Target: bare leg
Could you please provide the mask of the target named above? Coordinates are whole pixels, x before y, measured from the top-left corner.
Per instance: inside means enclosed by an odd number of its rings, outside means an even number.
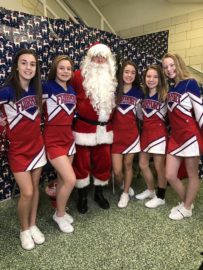
[[[16,172],[18,173],[13,173],[14,175],[14,177],[20,189],[20,198],[18,202],[18,213],[20,225],[22,231],[28,230],[30,226],[29,222],[30,218],[30,214],[32,205],[33,193],[33,186],[30,172]]]
[[[32,206],[30,216],[30,227],[36,224],[36,219],[38,206],[39,200],[39,183],[40,177],[42,170],[42,168],[38,168],[31,171],[31,172],[33,188],[33,193]]]
[[[185,158],[185,164],[189,180],[186,193],[186,197],[184,202],[184,206],[188,209],[190,209],[191,206],[196,197],[199,190],[200,181],[199,180],[198,169],[199,161],[199,157],[189,157]]]
[[[127,154],[125,155],[124,156],[124,192],[127,193],[129,192],[129,188],[130,188],[132,182],[133,172],[133,162],[134,154]]]
[[[178,179],[177,174],[178,176],[178,172],[182,159],[181,157],[178,157],[167,154],[166,163],[166,179],[178,194],[181,199],[184,203],[185,200],[186,194],[185,188],[182,182]]]
[[[165,177],[165,155],[154,154],[153,156],[155,168],[157,173],[158,181],[158,187],[161,188],[166,188],[167,182],[166,178]]]
[[[142,152],[140,152],[139,157],[139,166],[142,172],[142,174],[146,183],[148,190],[153,191],[154,191],[154,186],[153,175],[151,170],[149,166],[150,154]]]
[[[76,181],[75,173],[74,172],[70,161],[68,157],[66,156],[61,156],[49,161],[56,170],[58,175],[57,177],[57,181],[58,180],[56,193],[57,209],[57,216],[60,217],[64,216],[66,204],[71,193],[75,185]]]
[[[70,155],[72,156],[68,156],[68,160],[69,158],[71,165],[73,163],[74,155]]]
[[[123,181],[124,181],[123,168],[123,155],[121,154],[112,154],[112,161],[113,171],[117,184],[122,185]]]

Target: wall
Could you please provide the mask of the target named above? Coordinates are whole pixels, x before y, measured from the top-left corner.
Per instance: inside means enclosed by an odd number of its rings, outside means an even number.
[[[117,34],[123,38],[127,38],[169,29],[169,51],[179,53],[184,59],[187,65],[191,66],[199,71],[203,72],[203,4],[190,1],[186,1],[189,3],[180,3],[180,1],[176,1],[158,0],[154,1],[148,0],[126,0],[124,6],[123,1],[118,0],[116,1],[110,1],[109,4],[100,6],[101,11],[109,21],[117,32]],[[43,15],[43,8],[38,0],[14,0],[0,0],[0,6],[10,9],[21,11],[36,15]],[[65,0],[72,5],[90,26],[96,27],[100,28],[100,20],[93,8],[88,3],[88,1],[80,0]],[[65,12],[57,6],[56,1],[52,0],[47,0],[47,4],[58,14],[60,18],[68,19]],[[50,13],[47,15],[53,17]]]
[[[44,14],[43,6],[40,0],[15,0],[17,1],[9,0],[0,0],[0,7],[6,8],[6,9],[24,12],[29,14],[43,16]],[[47,16],[51,18],[60,18],[68,20],[69,18],[68,14],[61,8],[59,4],[57,4],[56,0],[47,0],[47,4],[55,14],[54,16],[48,9],[47,12]]]
[[[196,2],[196,0],[190,0],[190,3],[180,3],[180,0],[176,0],[176,3],[170,3],[169,0],[126,0],[124,1],[120,0],[117,1],[109,1],[109,4],[102,7],[101,6],[101,10],[105,15],[117,32],[130,28],[144,25],[153,23],[159,20],[164,20],[176,16],[180,16],[187,13],[203,9],[203,0],[201,4]],[[71,1],[67,0],[65,1]]]
[[[163,30],[169,30],[169,44],[168,51],[177,53],[181,55],[185,60],[186,64],[202,72],[203,72],[203,9],[196,11],[192,12],[179,16],[174,16],[167,19],[162,20],[158,20],[155,22],[136,27],[133,27],[119,32],[119,35],[124,38],[138,36]]]

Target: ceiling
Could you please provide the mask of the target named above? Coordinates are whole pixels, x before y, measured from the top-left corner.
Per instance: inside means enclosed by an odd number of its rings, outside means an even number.
[[[98,8],[101,8],[107,5],[108,5],[113,2],[118,1],[120,0],[93,0],[93,1]]]
[[[203,0],[167,0],[168,2],[175,3],[189,3],[193,4],[198,3],[202,4],[203,2]]]
[[[171,17],[179,16],[188,12],[194,11],[203,8],[203,0],[64,0],[76,13],[76,17],[80,18],[87,26],[98,28],[120,34],[123,34],[120,32],[134,27],[138,27],[144,25],[150,24],[159,20],[164,20]],[[101,13],[104,16],[103,19],[109,22],[109,26],[106,22],[102,24],[105,26],[102,29],[101,17]],[[96,6],[95,10],[91,4],[92,3]]]
[[[108,5],[113,3],[114,2],[123,2],[124,4],[127,3],[122,0],[93,0],[93,1],[98,8],[101,8]],[[192,3],[190,4],[198,3],[202,4],[203,2],[203,0],[166,0],[166,2],[173,3]],[[138,0],[134,0],[135,2]]]

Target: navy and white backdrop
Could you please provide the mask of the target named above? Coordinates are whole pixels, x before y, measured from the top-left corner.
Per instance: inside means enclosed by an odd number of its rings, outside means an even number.
[[[88,27],[82,24],[75,24],[70,21],[59,19],[50,19],[46,17],[29,15],[25,13],[0,8],[0,84],[2,86],[11,69],[12,61],[14,54],[21,48],[29,48],[33,49],[37,52],[39,59],[41,68],[42,80],[46,79],[48,71],[52,63],[55,56],[61,54],[66,54],[71,57],[75,65],[75,69],[79,68],[81,60],[85,54],[89,44],[97,41],[102,42],[109,46],[115,55],[119,64],[124,59],[132,60],[138,64],[140,74],[150,64],[159,63],[163,55],[167,52],[168,46],[168,31],[164,31],[128,39],[123,39],[118,36],[111,33]],[[14,182],[13,177],[10,171],[4,150],[2,148],[0,158],[0,201],[11,197]]]

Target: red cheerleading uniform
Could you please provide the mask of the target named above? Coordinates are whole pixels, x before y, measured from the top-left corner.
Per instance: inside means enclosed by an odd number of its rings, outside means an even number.
[[[45,125],[43,133],[46,151],[50,159],[65,155],[71,155],[75,154],[75,141],[72,132],[72,124],[74,116],[74,112],[76,105],[76,99],[75,92],[72,86],[67,86],[66,90],[55,81],[47,81],[43,86],[43,100],[45,101],[44,106]]]
[[[111,151],[113,153],[125,154],[130,153],[135,153],[140,152],[140,138],[138,129],[137,125],[136,108],[141,102],[143,98],[143,93],[141,89],[136,87],[132,87],[128,92],[123,94],[119,106],[115,110],[113,116],[112,122],[114,137],[112,146]]]
[[[4,126],[0,125],[0,156],[1,154],[1,153],[4,147],[3,143],[3,139],[4,131],[4,129],[5,131]],[[0,111],[0,118],[4,118],[5,116],[6,115],[2,115],[4,114]]]
[[[167,140],[167,131],[165,123],[167,111],[167,104],[164,102],[159,102],[158,99],[158,93],[157,93],[151,97],[149,95],[144,99],[142,103],[143,121],[141,136],[141,151],[148,153],[159,154],[166,154]]]
[[[24,91],[20,99],[14,102],[14,91],[13,87],[9,86],[4,86],[0,91],[0,104],[3,104],[2,109],[7,118],[7,122],[6,131],[9,142],[8,158],[10,169],[11,167],[12,172],[18,172],[29,171],[36,168],[44,166],[46,164],[46,160],[45,151],[42,134],[41,135],[40,123],[41,119],[39,113],[36,101],[36,95],[33,87],[29,87],[28,91]]]
[[[203,152],[203,137],[200,130],[203,130],[203,102],[200,93],[200,89],[195,79],[188,79],[186,80],[180,81],[177,85],[170,87],[167,97],[167,101],[168,113],[171,130],[171,134],[170,134],[167,152],[172,155],[184,157],[200,156],[200,153]]]

